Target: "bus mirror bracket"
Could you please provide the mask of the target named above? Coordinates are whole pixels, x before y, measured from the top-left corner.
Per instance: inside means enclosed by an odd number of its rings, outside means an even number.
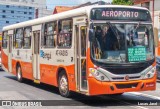
[[[154,28],[154,41],[155,45],[154,43],[155,47],[158,47],[159,40],[158,37],[158,28]]]

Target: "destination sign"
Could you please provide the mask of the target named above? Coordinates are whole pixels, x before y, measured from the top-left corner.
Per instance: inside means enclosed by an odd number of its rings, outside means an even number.
[[[138,9],[118,8],[94,8],[96,9],[92,9],[91,12],[91,19],[94,20],[126,20],[141,21],[151,21],[151,17],[149,11],[145,10]]]
[[[146,61],[146,48],[144,47],[135,47],[133,48],[128,48],[128,58],[129,62],[133,62],[142,61]]]

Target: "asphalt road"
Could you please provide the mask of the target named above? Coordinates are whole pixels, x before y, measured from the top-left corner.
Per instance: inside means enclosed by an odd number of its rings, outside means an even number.
[[[60,109],[83,109],[81,108],[86,109],[84,108],[91,109],[103,108],[112,109],[133,109],[159,109],[160,107],[160,106],[138,106],[136,103],[135,106],[133,100],[160,100],[160,82],[157,82],[157,89],[156,91],[136,92],[125,93],[122,95],[117,95],[119,96],[113,95],[105,95],[90,97],[75,93],[73,95],[71,98],[65,98],[59,95],[58,88],[44,84],[36,84],[29,80],[25,80],[23,83],[19,83],[16,79],[16,77],[11,74],[7,73],[3,71],[0,71],[0,100],[55,100],[53,101],[45,101],[47,102],[51,102],[58,105],[59,106],[48,106],[40,107],[36,106],[34,107],[30,107],[24,106],[26,107],[14,106],[13,107],[7,106],[1,106],[0,109],[49,109],[57,108]]]

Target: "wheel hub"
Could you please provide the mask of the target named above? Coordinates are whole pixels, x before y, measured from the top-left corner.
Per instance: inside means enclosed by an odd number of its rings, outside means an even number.
[[[63,92],[66,92],[68,87],[67,80],[65,76],[62,76],[61,80],[60,81],[60,87]]]
[[[20,69],[18,69],[18,78],[20,81],[21,76]]]

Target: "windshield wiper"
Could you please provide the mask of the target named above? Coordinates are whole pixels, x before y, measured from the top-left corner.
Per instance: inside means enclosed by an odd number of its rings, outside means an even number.
[[[118,43],[118,49],[120,49],[120,36],[119,35],[110,22],[106,22],[111,28],[113,32],[117,39]],[[119,53],[120,59],[123,63],[123,60],[120,54],[120,51]]]

